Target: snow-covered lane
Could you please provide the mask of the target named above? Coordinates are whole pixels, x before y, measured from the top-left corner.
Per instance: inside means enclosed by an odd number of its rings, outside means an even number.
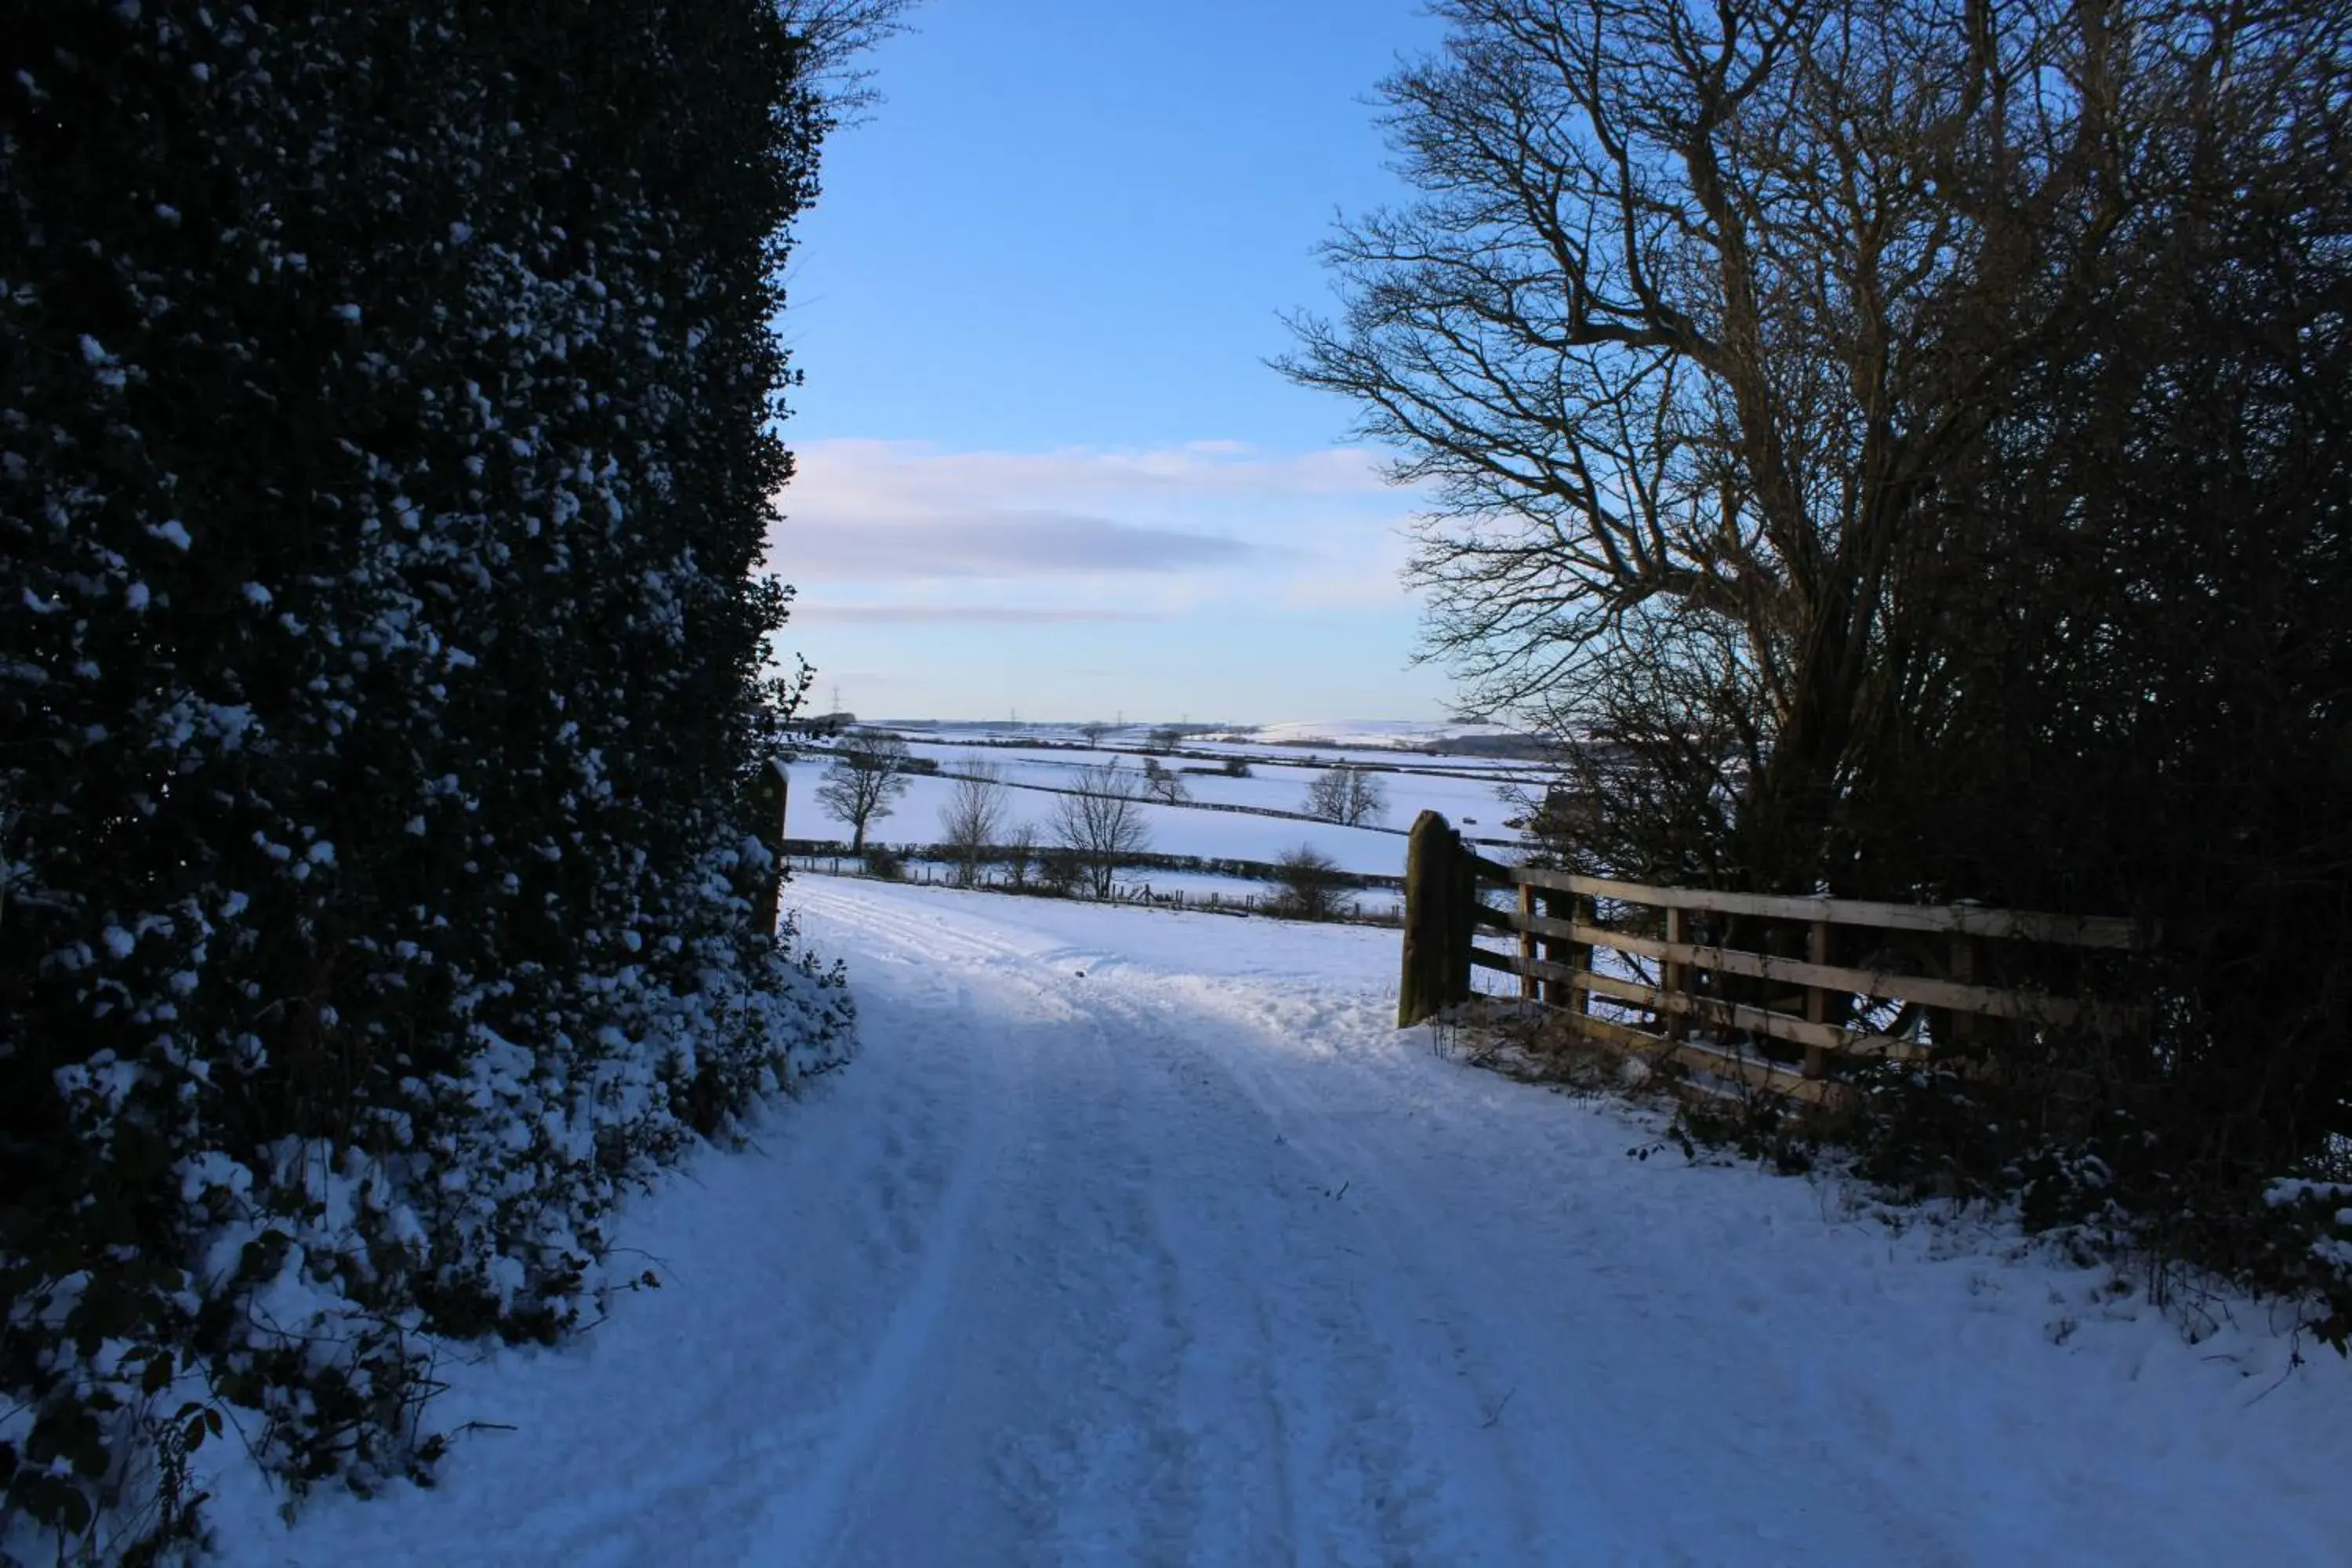
[[[574,1347],[458,1370],[437,1419],[502,1423],[464,1437],[439,1492],[320,1501],[292,1533],[256,1533],[232,1561],[757,1564],[2336,1563],[2352,1542],[2344,1370],[2333,1355],[2284,1379],[2285,1346],[2252,1324],[2186,1346],[2170,1322],[2105,1290],[2106,1275],[2001,1258],[1996,1238],[1903,1234],[1845,1213],[1831,1187],[1627,1152],[1639,1122],[1440,1059],[1424,1031],[1391,1028],[1395,934],[805,878],[788,889],[813,944],[853,963],[865,1055],[780,1114],[757,1153],[713,1160],[635,1210],[625,1230],[666,1274]]]
[[[1335,1376],[1335,1359],[1377,1357],[1382,1346],[1334,1264],[1316,1172],[1157,1015],[1123,996],[1118,961],[1097,949],[1074,948],[804,889],[815,926],[866,959],[869,1037],[968,1049],[973,1009],[1024,1022],[1015,1045],[994,1060],[997,1137],[961,1247],[953,1329],[934,1336],[917,1403],[891,1402],[893,1440],[873,1454],[856,1494],[786,1500],[793,1547],[776,1562],[1258,1562],[1296,1560],[1314,1539],[1338,1561],[1413,1561],[1410,1511],[1376,1494],[1410,1470],[1402,1437],[1373,1406],[1388,1369],[1373,1361]],[[926,985],[918,974],[958,974],[952,988]]]

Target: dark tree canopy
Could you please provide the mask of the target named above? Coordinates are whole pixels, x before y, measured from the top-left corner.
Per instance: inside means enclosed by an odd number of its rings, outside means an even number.
[[[123,1380],[84,1358],[104,1338],[206,1369],[218,1396],[267,1413],[270,1459],[302,1476],[373,1479],[425,1466],[413,1329],[552,1336],[593,1307],[606,1211],[623,1186],[761,1092],[840,1050],[845,1005],[751,919],[772,863],[741,805],[798,697],[771,669],[789,591],[759,574],[787,456],[775,433],[787,367],[772,331],[789,221],[810,202],[827,110],[790,18],[757,0],[574,6],[419,1],[306,10],[62,0],[14,9],[0,34],[0,1396],[34,1413],[29,1431],[0,1442],[7,1500],[71,1533],[109,1497],[102,1405]],[[245,1310],[296,1258],[319,1320],[275,1324]],[[230,1278],[198,1272],[224,1237],[254,1238]]]
[[[2339,4],[2200,7],[2134,0],[1440,0],[1449,39],[1385,84],[1393,143],[1415,199],[1346,224],[1328,250],[1348,304],[1339,321],[1301,320],[1290,374],[1349,398],[1402,476],[1430,486],[1412,578],[1429,596],[1428,650],[1463,678],[1469,705],[1509,710],[1566,740],[1575,861],[1643,879],[2140,915],[2167,932],[2135,986],[2160,1024],[2130,1040],[2037,1041],[2005,1069],[2030,1108],[1980,1120],[2067,1138],[2131,1117],[2150,1183],[2195,1167],[2221,1185],[2341,1158],[2352,1097],[2352,10]],[[1988,1137],[1969,1157],[2024,1168]]]

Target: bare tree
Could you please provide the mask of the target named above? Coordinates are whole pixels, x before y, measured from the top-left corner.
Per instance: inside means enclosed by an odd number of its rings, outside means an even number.
[[[1057,844],[1082,866],[1087,881],[1096,899],[1108,899],[1118,864],[1148,848],[1150,838],[1139,776],[1116,762],[1074,770],[1071,791],[1058,796],[1050,828]]]
[[[1157,757],[1146,757],[1140,788],[1146,797],[1158,804],[1183,805],[1190,797],[1180,775],[1161,763]]]
[[[1148,745],[1150,750],[1164,754],[1171,753],[1181,746],[1185,737],[1185,731],[1181,726],[1163,725],[1153,728],[1149,733]]]
[[[1089,746],[1098,748],[1112,728],[1111,724],[1099,721],[1092,721],[1079,726],[1079,731]]]
[[[816,789],[817,799],[831,815],[853,826],[852,853],[863,853],[869,823],[890,815],[896,802],[907,791],[913,759],[905,742],[896,735],[858,732],[844,738],[835,750],[835,760]]]
[[[1342,763],[1320,773],[1310,784],[1305,805],[1307,814],[1348,826],[1364,826],[1375,823],[1385,814],[1388,804],[1384,786],[1377,775],[1356,764]]]
[[[1000,847],[1010,886],[1016,890],[1026,890],[1030,885],[1032,870],[1038,855],[1041,836],[1034,824],[1023,821],[1004,831]]]
[[[1328,920],[1349,911],[1340,896],[1337,863],[1309,845],[1302,845],[1284,855],[1276,863],[1274,880],[1280,889],[1277,907],[1281,911],[1309,920]]]
[[[912,0],[782,0],[778,9],[787,26],[808,55],[810,77],[837,122],[856,124],[878,102],[879,96],[871,86],[872,70],[855,62],[881,41],[904,30],[903,17]]]
[[[955,781],[948,801],[941,810],[941,846],[953,856],[959,886],[971,887],[977,880],[990,847],[996,843],[1005,825],[1010,799],[1000,768],[992,763],[973,763]]]
[[[1345,226],[1327,252],[1350,302],[1340,323],[1301,318],[1288,374],[1356,401],[1364,432],[1400,451],[1393,473],[1433,494],[1409,575],[1430,597],[1427,651],[1455,668],[1474,705],[1516,712],[1559,732],[1599,723],[1628,643],[1657,643],[1663,627],[1708,633],[1682,657],[1732,723],[1750,877],[1777,881],[1818,875],[1852,770],[1903,721],[1892,700],[1927,658],[1912,614],[1937,570],[1938,478],[2002,406],[2011,371],[2063,331],[2130,194],[2116,174],[2112,91],[2153,0],[1438,0],[1453,31],[1441,56],[1410,65],[1385,84],[1392,137],[1419,199]]]

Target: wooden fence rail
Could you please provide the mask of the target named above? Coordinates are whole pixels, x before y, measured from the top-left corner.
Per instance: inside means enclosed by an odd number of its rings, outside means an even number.
[[[1935,906],[1653,886],[1550,869],[1504,866],[1477,855],[1437,812],[1423,812],[1409,835],[1399,1026],[1412,1026],[1469,998],[1474,968],[1517,976],[1522,998],[1559,1009],[1585,1037],[1820,1104],[1843,1095],[1836,1064],[1850,1059],[1924,1060],[1969,1052],[1986,1027],[2125,1030],[2145,1026],[2146,1013],[2039,985],[1980,984],[1982,962],[1991,945],[2126,953],[2149,946],[2157,933],[2133,920],[1995,910],[1968,903]],[[1803,1051],[1801,1064],[1692,1037],[1693,1026]],[[1650,932],[1601,922],[1601,903],[1657,911]],[[1482,886],[1516,888],[1516,908],[1497,909],[1483,900]],[[1482,930],[1517,936],[1516,952],[1496,952],[1473,940]],[[1594,998],[1622,1005],[1616,1017],[1594,1013]],[[1601,952],[1620,955],[1616,973],[1597,965]]]

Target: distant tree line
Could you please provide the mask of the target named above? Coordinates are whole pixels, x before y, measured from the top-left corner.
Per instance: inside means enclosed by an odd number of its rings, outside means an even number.
[[[1429,599],[1428,641],[1480,706],[1550,733],[1600,741],[1570,752],[1574,861],[1644,880],[2144,916],[2164,937],[2143,972],[2111,978],[2154,1003],[2154,1027],[2111,1038],[2011,1037],[1992,1077],[1938,1075],[1878,1100],[1915,1169],[1994,1187],[2088,1147],[2121,1175],[2058,1205],[2126,1201],[2161,1227],[2200,1207],[2203,1255],[2232,1266],[2303,1268],[2215,1213],[2256,1214],[2262,1181],[2290,1170],[2341,1176],[2352,1118],[2352,18],[2342,5],[2179,6],[2152,0],[1440,0],[1447,43],[1388,82],[1389,125],[1416,199],[1344,226],[1328,250],[1349,303],[1341,320],[1301,319],[1290,374],[1346,396],[1429,497],[1411,576]]]
[[[774,433],[788,370],[772,332],[789,223],[814,195],[825,74],[892,9],[886,4],[466,5],[442,0],[302,8],[61,0],[12,9],[0,41],[0,1520],[53,1530],[60,1556],[150,1554],[196,1529],[188,1459],[229,1408],[289,1485],[425,1474],[441,1448],[418,1422],[431,1384],[420,1332],[551,1339],[596,1310],[613,1203],[695,1138],[847,1047],[845,994],[751,918],[774,867],[743,806],[803,689],[769,671],[789,592],[759,570],[788,457]]]

